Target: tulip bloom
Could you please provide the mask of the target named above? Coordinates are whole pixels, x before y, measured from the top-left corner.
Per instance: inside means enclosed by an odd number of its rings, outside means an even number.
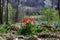
[[[28,23],[31,21],[28,19],[26,19],[25,22]]]
[[[30,20],[31,21],[33,21],[35,19],[31,17]]]
[[[33,24],[35,25],[36,23],[34,20]]]
[[[35,25],[37,23],[34,21],[32,21],[31,24]]]
[[[19,21],[22,23],[23,23],[26,21],[24,20]]]
[[[25,20],[26,23],[30,23],[28,22],[30,21],[28,17],[26,17]]]
[[[25,19],[20,21],[22,23],[27,22],[25,23],[29,23],[29,22],[34,25],[37,23],[34,21],[34,18],[30,17],[31,18],[25,17]]]

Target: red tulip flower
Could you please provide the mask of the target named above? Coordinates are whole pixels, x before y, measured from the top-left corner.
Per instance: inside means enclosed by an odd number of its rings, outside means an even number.
[[[36,23],[37,22],[33,22],[34,26]]]
[[[29,19],[25,19],[25,22],[28,23],[31,21]]]
[[[24,20],[19,21],[22,23],[23,23],[26,21]]]
[[[37,23],[34,21],[32,21],[32,24],[35,25]]]
[[[31,21],[33,21],[35,19],[31,17],[30,20]]]
[[[30,21],[28,17],[26,17],[25,20],[26,23],[29,23]]]
[[[25,19],[26,20],[30,19],[26,16]]]
[[[34,25],[37,23],[34,21],[34,18],[30,17],[31,18],[25,17],[25,19],[20,21],[22,23],[27,22],[25,23],[29,23],[29,22]]]
[[[29,20],[25,20],[26,23],[29,23],[31,21]]]

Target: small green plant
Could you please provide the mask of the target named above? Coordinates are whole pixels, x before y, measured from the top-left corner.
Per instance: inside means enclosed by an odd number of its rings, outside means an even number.
[[[27,26],[24,26],[24,28],[22,29],[21,34],[27,35],[27,34],[34,34],[36,32],[36,29],[35,26],[32,25],[30,25],[30,23]],[[30,26],[29,25],[30,25]]]
[[[37,31],[38,33],[43,32],[48,32],[46,33],[51,32],[48,28],[44,27],[40,27],[42,28],[37,28]]]
[[[0,33],[6,33],[10,31],[11,30],[7,30],[7,28],[11,25],[7,24],[4,24],[0,25]]]

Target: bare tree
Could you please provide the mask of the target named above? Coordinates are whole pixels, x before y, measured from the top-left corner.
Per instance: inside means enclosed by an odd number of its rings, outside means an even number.
[[[17,1],[16,11],[15,18],[15,22],[18,22],[18,10],[19,0],[15,0]]]
[[[6,11],[6,24],[8,24],[8,0],[7,0]]]
[[[0,24],[4,23],[3,22],[3,2],[4,1],[0,0]]]
[[[58,0],[58,5],[59,15],[60,17],[60,0]]]
[[[54,6],[54,0],[52,0],[52,9]]]

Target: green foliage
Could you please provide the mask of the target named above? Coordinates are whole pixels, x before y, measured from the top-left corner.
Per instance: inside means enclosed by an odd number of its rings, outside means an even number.
[[[49,33],[47,32],[51,32],[51,31],[44,27],[40,27],[42,28],[37,28],[37,32],[39,33],[40,32],[44,32],[42,31]]]
[[[10,14],[10,16],[15,14],[16,12],[16,11],[9,2],[8,5],[8,10]]]
[[[11,18],[8,18],[8,23],[10,24],[14,23],[13,22]]]
[[[13,19],[15,16],[16,11],[10,3],[8,3],[8,21],[10,25],[13,21]],[[6,11],[3,11],[3,20],[5,23],[6,17]]]
[[[11,30],[7,30],[7,28],[11,25],[7,24],[4,24],[0,25],[0,33],[6,33],[10,31]]]
[[[50,8],[48,10],[45,6],[40,12],[41,13],[44,15],[45,15],[43,19],[45,20],[45,18],[48,22],[48,26],[49,25],[53,22],[58,20],[59,19],[58,15],[58,11],[54,9]]]
[[[18,28],[17,30],[17,34],[20,35],[22,30]]]
[[[37,32],[41,32],[45,29],[43,28],[39,28],[38,27]]]
[[[22,35],[28,35],[35,34],[37,29],[36,26],[35,26],[30,23],[29,22],[26,26],[22,26],[22,29],[20,31]],[[18,29],[18,31],[19,31],[19,30]]]
[[[15,16],[16,11],[10,3],[8,3],[8,13],[9,11],[8,16],[8,20],[9,24],[13,23],[13,19]]]

